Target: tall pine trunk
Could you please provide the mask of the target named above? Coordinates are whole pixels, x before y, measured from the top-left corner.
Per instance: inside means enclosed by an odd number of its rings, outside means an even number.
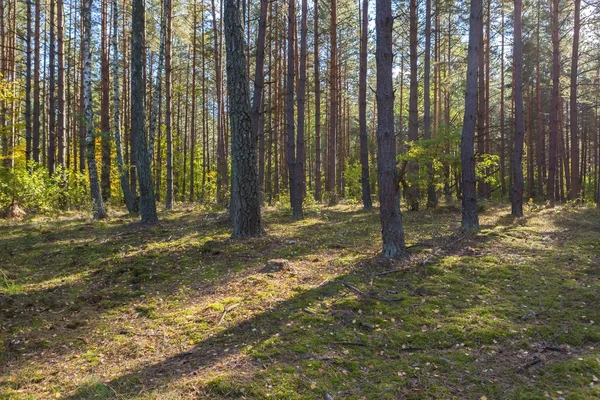
[[[66,126],[65,72],[64,26],[64,4],[63,0],[56,0],[57,10],[57,58],[58,69],[57,82],[57,162],[64,172],[67,166],[66,163]]]
[[[576,200],[580,198],[580,192],[579,159],[580,160],[578,134],[579,130],[578,121],[578,104],[577,100],[578,70],[579,48],[580,24],[580,16],[581,0],[574,0],[574,6],[573,45],[571,71],[570,104],[571,145],[571,189],[569,193],[570,200]]]
[[[521,19],[522,11],[522,0],[515,0],[514,5],[514,34],[513,45],[514,71],[515,121],[515,134],[513,160],[513,186],[511,192],[512,215],[518,217],[523,217],[523,197],[524,187],[523,166],[522,162],[525,130],[524,117],[523,90],[522,68],[523,64],[522,27]]]
[[[319,202],[322,200],[321,157],[321,96],[320,73],[319,33],[319,0],[314,0],[314,54],[314,78],[315,84],[314,88],[315,100],[315,200]]]
[[[552,76],[552,90],[551,99],[550,122],[549,149],[548,171],[547,192],[547,197],[551,206],[555,206],[555,189],[557,165],[557,154],[559,115],[560,111],[559,96],[560,64],[559,33],[559,0],[553,0],[551,13],[552,25],[552,45],[553,53]]]
[[[92,88],[91,65],[92,57],[91,38],[92,0],[83,0],[83,7],[82,11],[84,24],[83,49],[83,81],[82,81],[84,97],[86,143],[87,161],[89,176],[91,194],[94,208],[94,219],[105,219],[108,215],[102,197],[95,156],[95,145],[94,124],[92,104]]]
[[[432,135],[431,128],[431,101],[430,86],[431,64],[431,0],[426,0],[425,33],[425,51],[424,74],[424,118],[423,122],[424,126],[424,139],[431,139]],[[427,163],[427,181],[428,185],[427,190],[427,208],[435,208],[437,205],[437,197],[434,182],[434,171],[432,163]]]
[[[410,52],[410,61],[409,114],[408,142],[416,142],[418,139],[418,78],[417,74],[418,50],[418,21],[417,0],[410,0],[409,44]],[[419,211],[419,200],[420,196],[418,183],[419,166],[417,160],[413,160],[408,163],[409,183],[405,194],[410,210]]]
[[[372,209],[372,203],[370,187],[369,172],[369,165],[367,123],[367,117],[366,113],[367,105],[367,64],[368,60],[367,56],[368,50],[368,0],[363,0],[361,19],[360,59],[359,82],[359,108],[360,142],[361,181],[362,191],[363,206],[366,211]]]
[[[393,57],[393,20],[391,0],[376,0],[376,33],[377,101],[378,120],[377,125],[379,197],[380,201],[380,216],[382,228],[382,256],[386,258],[399,259],[407,256],[401,212],[399,206],[399,183],[396,168],[396,139],[394,127]]]
[[[166,172],[166,209],[169,210],[173,209],[174,195],[173,153],[172,111],[172,60],[171,62],[172,52],[171,46],[172,38],[172,9],[171,0],[165,0],[164,5],[164,13],[166,22],[165,43],[165,115],[166,143],[167,147],[166,156],[167,157],[166,164],[167,171]]]
[[[467,69],[465,105],[461,143],[462,187],[462,227],[467,230],[478,229],[479,225],[477,203],[474,145],[478,104],[477,106],[479,54],[482,50],[480,37],[482,28],[482,0],[471,0],[469,38],[467,61]]]
[[[116,146],[117,162],[121,186],[123,192],[125,203],[129,213],[133,213],[137,211],[133,195],[130,187],[123,156],[121,132],[119,79],[117,78],[119,75],[118,49],[118,0],[112,0],[112,42],[113,54],[111,68],[112,66],[113,84],[113,126]]]
[[[140,197],[138,206],[142,224],[152,224],[158,222],[150,162],[145,130],[145,110],[144,97],[145,91],[144,78],[145,40],[145,11],[144,0],[132,0],[132,34],[131,57],[131,132],[134,137],[134,141],[137,164],[137,178],[139,185]]]
[[[264,128],[264,106],[265,102],[264,77],[265,50],[266,34],[269,15],[269,0],[261,0],[260,5],[260,14],[258,35],[256,43],[256,62],[253,97],[252,108],[252,118],[253,128],[259,139],[259,181],[261,188],[261,192],[264,192]]]
[[[227,53],[227,86],[230,106],[229,113],[231,128],[232,175],[231,188],[231,213],[233,225],[233,238],[240,238],[260,236],[264,233],[262,226],[256,152],[257,138],[252,126],[251,111],[249,96],[249,85],[246,67],[246,60],[243,28],[240,18],[240,0],[225,0],[224,8],[226,49]]]
[[[101,139],[102,155],[101,178],[101,183],[103,198],[106,202],[110,199],[111,193],[111,153],[110,120],[110,77],[108,31],[108,25],[109,21],[108,12],[108,0],[102,0],[101,25],[101,125],[101,130],[102,134]]]

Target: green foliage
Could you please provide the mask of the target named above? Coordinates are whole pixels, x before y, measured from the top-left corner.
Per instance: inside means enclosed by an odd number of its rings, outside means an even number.
[[[441,187],[443,180],[443,172],[445,168],[449,166],[455,169],[460,169],[460,154],[455,150],[460,144],[460,129],[454,126],[441,126],[436,137],[429,139],[422,139],[408,144],[408,151],[398,156],[399,163],[414,161],[418,163],[419,167],[418,173],[406,173],[404,178],[410,185],[418,185],[421,189],[425,189],[428,185],[431,178],[427,172],[426,165],[431,164],[434,170],[433,179],[433,184]]]
[[[345,169],[345,195],[348,200],[362,200],[362,181],[361,183],[362,173],[361,165],[358,161],[353,163],[347,163]]]
[[[68,169],[63,171],[61,167],[57,169],[54,175],[50,176],[46,168],[30,163],[27,168],[17,168],[13,170],[1,169],[0,174],[0,208],[4,209],[11,204],[18,203],[29,212],[45,214],[54,214],[62,210],[83,209],[90,207],[88,183],[86,176]]]

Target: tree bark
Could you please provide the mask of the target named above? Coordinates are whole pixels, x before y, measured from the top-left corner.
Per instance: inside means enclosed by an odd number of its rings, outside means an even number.
[[[386,258],[399,259],[407,256],[401,212],[399,206],[399,188],[398,175],[396,169],[396,139],[394,127],[393,59],[393,21],[391,0],[376,0],[376,38],[377,96],[378,120],[377,136],[378,148],[378,169],[380,212],[380,216],[382,228],[382,256]]]
[[[213,28],[214,48],[215,64],[217,115],[217,203],[221,205],[225,205],[227,201],[226,190],[227,192],[227,179],[228,169],[226,156],[227,150],[226,145],[225,134],[223,124],[223,103],[222,92],[223,80],[221,47],[222,49],[221,34],[221,30],[217,20],[217,15],[215,5],[215,1],[211,0],[213,19]]]
[[[513,160],[513,186],[511,192],[512,215],[516,217],[523,217],[523,194],[524,190],[523,161],[522,163],[525,130],[524,121],[523,86],[522,72],[523,62],[522,27],[521,19],[522,11],[522,0],[514,0],[514,36],[513,45],[514,75],[515,117],[515,134]]]
[[[258,34],[256,45],[256,63],[254,85],[252,108],[252,118],[253,128],[259,139],[259,181],[261,189],[261,193],[264,192],[264,155],[265,157],[264,148],[264,109],[265,101],[264,78],[265,51],[266,33],[269,20],[269,0],[260,0],[260,14]]]
[[[543,168],[545,161],[543,156],[544,152],[544,137],[542,107],[541,77],[540,68],[541,59],[540,54],[540,10],[539,7],[537,11],[536,48],[536,109],[537,113],[536,132],[536,155],[537,177],[537,194],[538,198],[544,198],[544,177]]]
[[[408,142],[416,142],[418,139],[418,73],[417,69],[418,57],[418,21],[417,0],[410,0],[409,44],[410,52],[410,71],[409,104],[409,117]],[[418,182],[419,166],[417,160],[413,160],[408,162],[409,185],[404,193],[410,210],[419,211],[419,202],[420,196]]]
[[[108,12],[108,0],[102,0],[101,21],[101,121],[101,145],[102,149],[101,184],[103,197],[104,201],[109,201],[111,194],[111,163],[110,110],[110,68],[108,34],[108,25],[109,21]]]
[[[362,0],[361,31],[360,49],[359,92],[359,111],[360,147],[361,179],[363,206],[365,210],[372,210],[372,203],[370,187],[369,170],[369,155],[367,125],[367,80],[368,26],[369,22],[368,13],[368,0]]]
[[[286,111],[286,139],[287,159],[289,175],[290,200],[292,211],[292,219],[297,220],[303,218],[302,211],[302,196],[296,150],[296,141],[294,111],[295,66],[296,11],[295,0],[288,0],[288,13],[287,56]]]
[[[32,0],[26,0],[27,23],[26,32],[26,77],[25,82],[26,86],[25,91],[25,115],[26,137],[26,161],[29,162],[32,158],[32,138],[33,134],[32,121],[32,65],[33,61],[32,56],[32,39],[33,41],[32,26],[33,13],[32,6]]]
[[[48,174],[53,175],[55,171],[56,161],[56,76],[56,56],[55,23],[55,16],[56,0],[50,0],[49,7],[50,7],[49,16],[49,40],[48,44],[49,48],[49,59],[48,57],[49,67],[48,96],[49,96],[48,109],[49,114],[48,123],[48,136],[47,159]]]
[[[319,33],[319,0],[314,0],[314,55],[314,74],[315,114],[315,200],[319,203],[322,199],[322,192],[321,151],[321,95],[320,72]]]
[[[581,0],[574,0],[574,6],[573,45],[572,54],[570,98],[570,115],[571,137],[571,186],[569,196],[569,200],[578,200],[580,197],[580,192],[579,159],[580,159],[578,133],[579,129],[578,122],[578,104],[577,100],[578,88],[578,71],[579,49],[580,23],[580,16]]]
[[[307,22],[308,18],[308,0],[302,0],[301,10],[302,14],[301,19],[301,27],[300,31],[301,37],[300,42],[300,53],[298,71],[299,75],[297,97],[297,119],[296,152],[296,165],[297,185],[296,202],[300,212],[296,218],[302,218],[302,204],[304,196],[306,192],[306,159],[305,136],[306,122],[305,124],[306,110],[306,92],[307,70],[307,48],[308,26]]]
[[[423,122],[424,126],[424,139],[431,139],[432,135],[431,128],[431,95],[430,91],[431,59],[431,0],[426,0],[425,33],[425,49],[424,72],[424,118]],[[437,197],[434,184],[434,171],[432,163],[427,163],[427,184],[427,208],[435,208],[437,205]]]
[[[552,45],[553,53],[552,76],[552,92],[551,99],[550,122],[549,149],[548,171],[547,192],[547,197],[552,207],[555,205],[555,185],[557,165],[558,120],[560,111],[559,102],[560,57],[559,38],[559,0],[553,0],[551,13],[552,23]]]
[[[477,115],[477,106],[479,54],[482,50],[480,37],[482,26],[482,0],[471,0],[470,18],[469,41],[467,60],[467,69],[465,105],[461,143],[462,187],[462,219],[461,224],[463,229],[468,230],[479,229],[477,204],[475,164],[474,144]]]
[[[153,224],[158,222],[150,163],[150,159],[145,132],[145,108],[144,101],[145,87],[143,78],[145,53],[144,43],[145,29],[145,13],[144,0],[132,0],[132,34],[131,57],[131,130],[134,137],[135,151],[137,162],[137,176],[140,190],[139,211],[142,224]]]
[[[327,161],[326,186],[325,190],[330,194],[330,203],[334,200],[335,196],[336,180],[336,142],[338,126],[338,85],[337,34],[337,1],[333,0],[330,3],[330,88],[329,93],[330,97],[329,116],[329,136],[327,142]]]
[[[246,68],[246,60],[243,28],[240,18],[240,0],[225,0],[225,34],[227,57],[227,86],[229,98],[229,115],[231,127],[232,174],[231,179],[231,213],[233,225],[233,238],[257,237],[264,233],[262,226],[256,153],[257,139],[252,126],[251,112],[249,96],[249,86]]]
[[[91,61],[92,57],[91,38],[92,0],[83,0],[83,7],[82,11],[84,23],[83,51],[83,82],[82,80],[84,98],[86,141],[87,159],[91,192],[94,208],[94,219],[97,220],[107,218],[107,212],[103,201],[96,163],[95,154],[95,140],[92,102]]]
[[[165,206],[167,210],[173,210],[174,200],[174,185],[173,162],[173,143],[172,120],[172,64],[171,60],[172,56],[171,44],[172,40],[172,9],[171,0],[164,0],[164,13],[166,22],[165,43],[165,115],[166,143],[167,147],[166,152],[166,182],[166,202]]]
[[[123,193],[126,206],[130,214],[137,212],[133,195],[130,187],[123,156],[121,132],[120,119],[120,101],[119,82],[118,78],[119,74],[118,49],[118,0],[112,0],[112,14],[113,18],[112,23],[112,40],[113,56],[112,60],[113,90],[113,126],[116,145],[117,161],[121,186]]]

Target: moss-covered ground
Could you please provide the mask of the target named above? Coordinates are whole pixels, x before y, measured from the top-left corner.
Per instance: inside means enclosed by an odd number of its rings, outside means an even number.
[[[275,209],[265,210],[266,237],[244,241],[231,240],[224,217],[182,205],[176,212],[162,213],[160,225],[145,229],[132,218],[118,215],[103,223],[75,216],[0,224],[0,399],[229,399],[600,399],[600,212],[590,208],[531,209],[523,219],[511,219],[508,207],[492,205],[481,215],[482,231],[468,235],[459,231],[460,211],[454,207],[405,214],[406,235],[412,258],[401,263],[377,259],[380,244],[378,212],[363,212],[358,206],[312,208],[304,221],[291,222],[287,212]],[[287,259],[290,263],[279,272],[264,267],[270,259]]]

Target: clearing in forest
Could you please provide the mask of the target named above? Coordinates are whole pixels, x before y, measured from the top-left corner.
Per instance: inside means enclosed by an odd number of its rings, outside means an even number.
[[[450,206],[438,211],[405,214],[405,227],[412,257],[410,262],[382,261],[375,256],[380,247],[378,212],[364,212],[352,205],[308,210],[306,220],[290,223],[287,212],[270,209],[264,214],[268,236],[245,241],[229,240],[230,229],[220,216],[184,208],[163,214],[159,225],[146,229],[127,217],[92,223],[76,216],[0,225],[0,399],[188,399],[192,398],[305,399],[535,399],[539,398],[600,399],[600,306],[600,213],[587,209],[526,210],[527,218],[514,220],[506,207],[492,207],[483,213],[481,232],[467,236],[458,231],[460,212]]]

